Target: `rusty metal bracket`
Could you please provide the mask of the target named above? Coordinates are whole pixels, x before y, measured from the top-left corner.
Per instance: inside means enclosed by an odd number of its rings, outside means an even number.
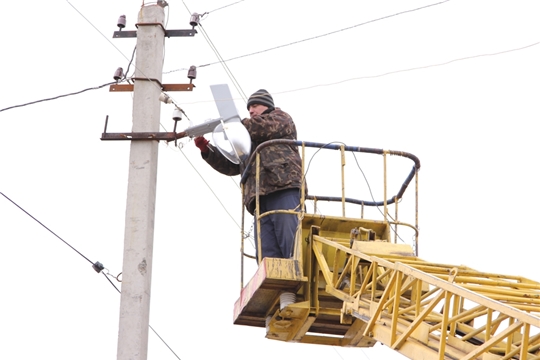
[[[167,92],[176,91],[192,91],[195,86],[194,84],[161,84],[158,82],[162,90]],[[109,92],[125,92],[134,90],[134,84],[116,84],[110,85]],[[151,78],[147,80],[152,80]]]
[[[170,38],[171,37],[193,37],[198,32],[194,29],[178,30],[167,30],[163,29],[166,37]],[[137,30],[131,30],[129,31],[114,31],[113,38],[133,38],[137,37]],[[136,24],[136,26],[143,25],[159,25],[163,28],[163,24],[146,23],[148,24]]]
[[[107,133],[108,119],[108,115],[106,116],[104,132],[102,133],[101,140],[121,140],[142,141],[146,141],[150,140],[155,141],[161,141],[161,140],[169,142],[174,140],[176,145],[176,140],[188,136],[188,134],[186,131],[180,132],[139,132],[115,133]]]
[[[186,136],[187,134],[184,132],[177,133],[175,132],[140,132],[132,133],[134,132],[126,133],[111,133],[104,132],[102,135],[101,140],[132,140],[136,141],[149,140],[154,140],[158,141],[163,140],[168,142],[177,140]]]

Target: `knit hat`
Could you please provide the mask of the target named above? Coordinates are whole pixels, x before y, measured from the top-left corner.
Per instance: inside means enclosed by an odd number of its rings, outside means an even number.
[[[273,99],[269,92],[268,91],[264,89],[260,89],[251,95],[247,103],[247,107],[248,111],[251,105],[258,104],[266,106],[269,108],[274,108],[274,104]]]

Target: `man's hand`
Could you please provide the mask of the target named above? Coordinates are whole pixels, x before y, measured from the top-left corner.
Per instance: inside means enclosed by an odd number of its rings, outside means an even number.
[[[202,136],[201,136],[194,138],[195,145],[200,149],[201,153],[208,153],[209,151],[208,145],[209,141]]]

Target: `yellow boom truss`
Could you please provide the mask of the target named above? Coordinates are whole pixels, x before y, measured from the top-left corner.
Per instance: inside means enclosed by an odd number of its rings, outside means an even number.
[[[481,272],[468,267],[428,262],[417,257],[417,224],[410,225],[397,221],[397,203],[410,181],[417,176],[419,162],[411,154],[364,148],[366,152],[383,155],[406,155],[416,163],[398,195],[381,202],[373,202],[371,206],[384,207],[383,220],[345,217],[345,206],[341,216],[333,216],[298,212],[301,227],[297,233],[295,253],[292,259],[263,258],[254,277],[242,289],[234,311],[234,324],[265,327],[267,338],[281,341],[352,347],[372,347],[377,341],[412,359],[540,359],[540,283],[523,277]],[[397,225],[404,225],[415,230],[415,238],[413,244],[397,244]],[[285,292],[294,294],[297,301],[283,305],[279,296]],[[396,209],[396,214],[393,218],[388,215],[388,205],[393,202]],[[386,159],[384,173],[384,193],[386,198]],[[343,166],[345,146],[340,146]],[[342,203],[346,201],[343,184]],[[256,219],[266,216],[257,212]],[[414,205],[418,204],[416,191]]]

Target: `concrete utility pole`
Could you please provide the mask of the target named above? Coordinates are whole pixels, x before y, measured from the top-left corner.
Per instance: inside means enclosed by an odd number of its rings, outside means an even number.
[[[147,360],[153,247],[158,152],[159,141],[131,141],[125,225],[124,254],[122,275],[121,298],[117,360]],[[164,9],[158,5],[142,6],[138,16],[137,45],[133,106],[133,132],[158,132],[160,123],[160,106],[159,98],[162,73],[164,38]]]

